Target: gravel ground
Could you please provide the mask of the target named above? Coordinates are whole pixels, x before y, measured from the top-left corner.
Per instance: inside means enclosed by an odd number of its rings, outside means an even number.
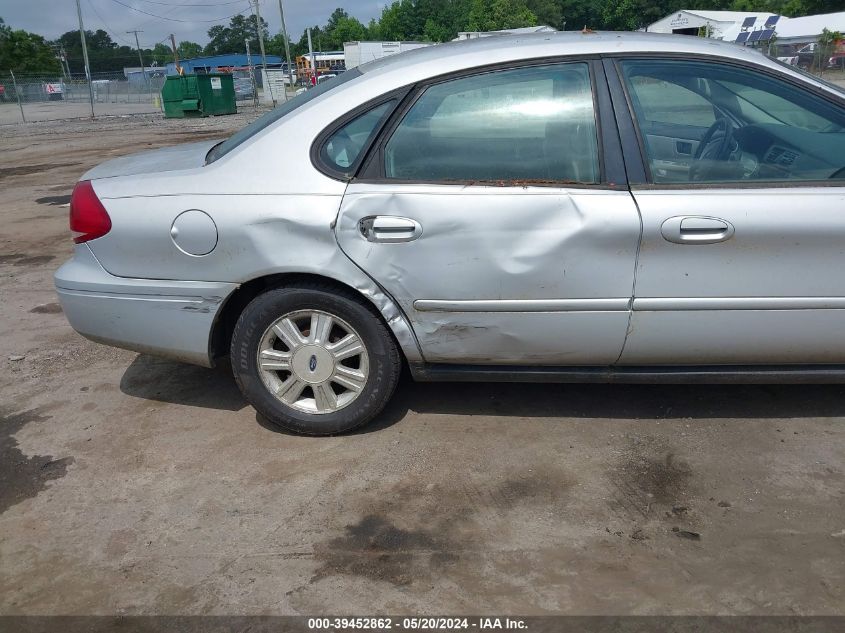
[[[146,116],[7,127],[0,138],[0,562],[0,614],[262,614],[320,613],[709,614],[844,614],[845,598],[845,389],[841,386],[717,386],[511,385],[401,384],[396,398],[376,423],[351,436],[321,439],[296,437],[270,429],[240,397],[225,366],[212,371],[101,346],[84,340],[67,326],[53,292],[51,274],[71,253],[66,204],[74,181],[84,170],[105,159],[143,149],[230,133],[258,113],[176,122]]]

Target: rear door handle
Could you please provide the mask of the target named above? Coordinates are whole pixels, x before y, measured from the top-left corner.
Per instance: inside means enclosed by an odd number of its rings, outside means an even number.
[[[734,225],[723,219],[706,216],[674,216],[665,220],[661,226],[661,235],[669,242],[680,244],[710,244],[722,242],[730,239],[735,233]]]
[[[413,219],[395,216],[370,216],[360,219],[359,224],[359,231],[369,242],[391,243],[405,242],[417,239],[422,233],[422,226]]]

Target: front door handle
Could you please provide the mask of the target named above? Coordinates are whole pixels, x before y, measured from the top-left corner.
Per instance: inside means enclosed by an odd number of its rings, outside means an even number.
[[[735,233],[734,226],[726,220],[718,218],[705,216],[674,216],[665,220],[661,226],[661,234],[667,241],[679,244],[710,244],[722,242],[730,239]]]
[[[389,243],[407,242],[417,239],[422,233],[422,226],[413,219],[395,216],[370,216],[359,220],[359,229],[362,235],[370,242]]]

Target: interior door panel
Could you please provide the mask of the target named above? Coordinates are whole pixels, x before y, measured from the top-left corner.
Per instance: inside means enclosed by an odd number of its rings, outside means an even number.
[[[695,152],[699,146],[698,140],[693,140],[678,136],[662,136],[647,134],[647,141],[652,149],[654,157],[651,162],[651,168],[661,176],[672,181],[683,182],[689,179],[689,171]]]

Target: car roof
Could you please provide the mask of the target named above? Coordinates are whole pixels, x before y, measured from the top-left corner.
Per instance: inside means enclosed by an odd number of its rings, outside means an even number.
[[[363,75],[360,79],[371,86],[376,84],[381,92],[471,68],[574,55],[606,55],[636,53],[666,53],[682,55],[703,55],[748,62],[787,75],[842,99],[842,89],[768,58],[760,51],[734,43],[694,36],[643,32],[595,32],[567,31],[513,35],[497,35],[423,47],[382,58],[356,67]],[[346,89],[352,89],[355,82],[351,82]]]
[[[765,58],[759,51],[728,42],[686,35],[663,34],[642,32],[596,32],[564,31],[514,35],[497,35],[428,46],[379,59],[359,66],[363,73],[383,72],[420,66],[434,67],[441,65],[470,67],[487,64],[555,56],[644,52],[695,54],[706,54],[751,61],[759,63]]]

